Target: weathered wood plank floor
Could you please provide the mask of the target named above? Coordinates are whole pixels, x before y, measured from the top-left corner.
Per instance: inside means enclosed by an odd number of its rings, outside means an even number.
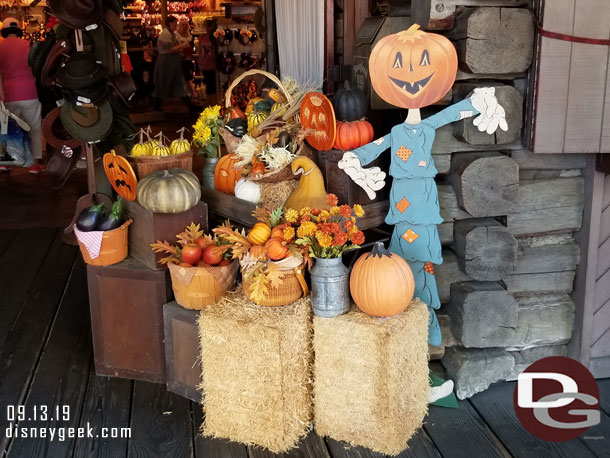
[[[71,218],[76,198],[87,191],[83,173],[79,171],[59,194],[50,190],[48,174],[33,176],[15,170],[11,175],[0,175],[0,429],[0,456],[9,458],[66,457],[146,458],[169,457],[271,458],[276,456],[267,451],[203,437],[197,432],[204,416],[199,406],[165,390],[163,385],[95,376],[85,267],[76,247],[65,245],[60,240],[60,230]],[[610,457],[610,379],[599,381],[602,394],[602,423],[578,439],[565,443],[550,443],[538,440],[523,430],[516,418],[512,404],[514,383],[499,384],[467,401],[460,402],[459,409],[431,408],[423,429],[410,441],[410,448],[399,457],[435,458],[544,457]],[[94,436],[104,428],[131,428],[131,438],[106,439],[99,437],[54,439],[7,437],[7,406],[25,405],[27,414],[32,414],[35,407],[47,406],[51,418],[57,406],[69,406],[69,419],[53,417],[53,421],[22,422],[19,426],[74,427],[92,427]],[[299,448],[281,456],[288,458],[368,458],[383,456],[364,449],[347,447],[342,443],[310,433]]]

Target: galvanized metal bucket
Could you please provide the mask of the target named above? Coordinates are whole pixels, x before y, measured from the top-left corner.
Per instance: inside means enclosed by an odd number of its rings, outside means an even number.
[[[201,183],[203,187],[213,189],[215,188],[214,181],[214,174],[216,166],[220,158],[212,158],[206,157],[204,164],[202,168],[202,179]]]
[[[343,263],[341,257],[326,259],[319,258],[315,260],[315,264],[310,273],[312,286],[311,293],[311,300],[313,312],[316,316],[325,317],[335,317],[346,313],[350,307],[349,278],[349,270]]]

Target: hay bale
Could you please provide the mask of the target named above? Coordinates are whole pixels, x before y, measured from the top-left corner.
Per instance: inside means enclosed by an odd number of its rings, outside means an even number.
[[[202,429],[204,435],[219,438],[224,438],[250,445],[263,446],[276,453],[281,453],[297,445],[299,439],[307,434],[312,417],[311,384],[312,357],[311,338],[312,329],[310,300],[303,298],[288,306],[276,307],[261,307],[247,300],[241,291],[235,291],[226,295],[217,303],[206,308],[199,318],[202,367],[202,387],[204,398],[205,420]]]
[[[334,318],[314,317],[314,427],[318,434],[345,441],[355,446],[363,446],[384,454],[397,455],[406,448],[408,440],[421,426],[427,411],[428,375],[428,348],[427,344],[428,312],[426,305],[416,298],[406,311],[395,317],[387,319],[370,317],[353,307],[347,314]]]
[[[261,205],[271,208],[275,208],[282,206],[298,185],[299,181],[297,180],[287,180],[275,183],[261,183]]]

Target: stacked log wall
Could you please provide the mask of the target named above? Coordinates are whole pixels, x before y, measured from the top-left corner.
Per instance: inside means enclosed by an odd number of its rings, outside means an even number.
[[[497,2],[515,7],[494,6],[477,8],[459,7],[453,12],[453,26],[446,21],[431,22],[434,28],[443,28],[456,44],[462,66],[453,90],[454,103],[461,100],[477,87],[495,87],[497,98],[506,110],[510,130],[493,135],[481,134],[469,119],[438,129],[432,153],[439,172],[437,179],[443,222],[440,228],[444,262],[435,269],[442,304],[439,314],[444,345],[431,351],[431,358],[441,358],[449,377],[454,379],[458,398],[465,398],[488,387],[494,381],[512,379],[530,363],[544,356],[565,354],[573,329],[575,305],[570,297],[580,253],[574,234],[582,225],[584,202],[584,180],[582,176],[586,158],[578,155],[553,154],[537,155],[528,151],[522,142],[527,82],[525,72],[532,60],[534,45],[534,17],[522,2]],[[493,66],[489,66],[489,54],[498,49],[497,33],[515,38],[502,43],[501,56],[493,56]],[[413,12],[420,5],[437,5],[439,1],[412,3]]]

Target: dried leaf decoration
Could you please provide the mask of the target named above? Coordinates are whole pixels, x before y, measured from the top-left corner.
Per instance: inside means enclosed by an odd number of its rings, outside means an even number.
[[[280,206],[275,209],[270,213],[269,220],[269,224],[272,228],[276,226],[281,221],[283,214],[283,207]]]
[[[191,224],[181,233],[177,235],[177,241],[180,245],[184,246],[188,244],[194,243],[198,238],[203,236],[204,232],[200,228],[199,224],[195,225],[192,221]],[[210,235],[206,236],[206,241],[209,237],[210,243],[208,244],[215,244]]]
[[[257,275],[251,275],[251,282],[249,287],[252,298],[257,302],[262,302],[265,298],[268,292],[267,283],[267,276],[264,274]]]
[[[237,229],[233,230],[230,226],[228,227],[225,225],[213,229],[213,232],[220,238],[230,244],[226,246],[232,249],[232,260],[240,257],[249,250],[252,245],[248,240],[244,232],[240,233]]]
[[[265,275],[268,281],[270,282],[271,286],[279,288],[282,284],[283,275],[277,265],[273,263],[269,263]]]
[[[150,245],[154,252],[159,253],[166,253],[171,255],[166,257],[162,258],[158,261],[161,264],[175,263],[177,264],[182,262],[181,253],[180,248],[171,245],[166,241],[158,241]]]
[[[263,222],[269,225],[271,225],[270,219],[271,213],[271,211],[266,207],[259,207],[257,206],[251,215],[259,221]]]

